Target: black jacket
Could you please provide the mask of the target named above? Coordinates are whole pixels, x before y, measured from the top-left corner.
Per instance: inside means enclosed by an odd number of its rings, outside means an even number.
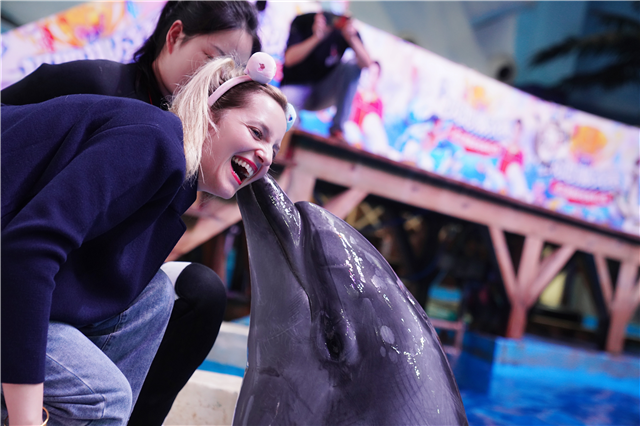
[[[137,63],[124,64],[106,60],[79,60],[56,65],[44,64],[21,80],[1,91],[0,96],[1,103],[13,105],[22,105],[43,102],[57,97],[74,94],[93,94],[132,98],[166,109],[167,106],[159,90],[158,85],[150,69],[146,71]]]
[[[296,84],[310,84],[320,81],[330,73],[332,69],[339,64],[344,53],[349,46],[339,29],[334,27],[335,21],[341,17],[328,12],[323,12],[330,32],[310,53],[302,62],[290,67],[284,66],[281,85]],[[291,24],[290,32],[287,44],[287,49],[307,39],[313,35],[312,29],[316,13],[308,13],[296,17]]]

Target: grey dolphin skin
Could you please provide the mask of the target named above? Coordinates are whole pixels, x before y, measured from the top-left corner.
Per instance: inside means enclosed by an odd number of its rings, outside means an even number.
[[[424,311],[407,290],[383,257],[360,233],[340,219],[318,206],[307,202],[292,203],[273,178],[269,176],[238,191],[237,197],[244,223],[248,243],[252,292],[247,366],[233,421],[233,425],[468,425],[458,388],[438,338]]]

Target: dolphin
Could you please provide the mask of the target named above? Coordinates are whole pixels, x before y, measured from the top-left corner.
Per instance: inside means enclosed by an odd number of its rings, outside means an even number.
[[[272,177],[268,176],[240,190],[237,199],[243,219],[248,246],[251,280],[251,303],[247,366],[234,414],[233,425],[468,425],[462,400],[449,364],[438,337],[427,316],[380,253],[357,231],[342,220],[317,205],[307,202],[293,203]]]

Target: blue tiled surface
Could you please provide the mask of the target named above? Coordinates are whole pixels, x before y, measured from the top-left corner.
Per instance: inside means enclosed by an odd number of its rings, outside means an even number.
[[[234,366],[227,365],[216,362],[206,360],[200,365],[199,369],[202,370],[209,371],[217,373],[226,374],[242,377],[244,376],[244,369],[239,368]]]
[[[232,322],[244,325],[249,326],[250,320],[250,316],[245,316],[232,321]]]
[[[582,327],[589,330],[596,330],[598,326],[598,317],[591,315],[584,315],[582,318]],[[636,323],[629,323],[626,328],[626,337],[640,337],[640,325]]]
[[[583,376],[607,376],[611,379],[619,382],[634,377],[636,381],[640,380],[640,358],[624,355],[614,356],[602,351],[590,350],[554,343],[532,336],[526,336],[518,341],[499,337],[495,338],[496,346],[495,350],[494,365],[501,365],[523,366],[535,369],[560,369]],[[600,387],[601,378],[597,378]]]

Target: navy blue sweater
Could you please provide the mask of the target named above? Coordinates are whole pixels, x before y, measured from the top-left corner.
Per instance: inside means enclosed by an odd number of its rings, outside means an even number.
[[[43,383],[47,329],[49,320],[62,321],[78,327],[106,319],[124,310],[137,297],[152,278],[186,229],[181,216],[196,199],[196,186],[184,182],[185,170],[181,122],[173,114],[136,100],[89,95],[71,95],[36,104],[23,106],[2,106],[1,116],[2,136],[1,142],[2,264],[1,273],[2,383]]]

